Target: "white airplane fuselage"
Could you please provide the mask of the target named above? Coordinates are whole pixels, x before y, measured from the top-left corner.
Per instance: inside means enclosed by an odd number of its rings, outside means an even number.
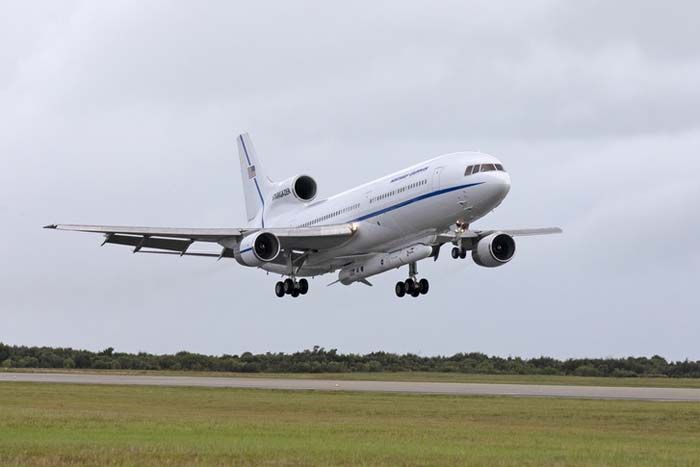
[[[266,228],[305,227],[350,223],[356,226],[356,233],[343,245],[311,255],[297,272],[297,276],[315,276],[343,268],[351,256],[368,252],[385,253],[415,245],[430,245],[437,234],[447,231],[456,224],[468,225],[488,214],[501,203],[510,190],[510,176],[503,170],[499,160],[492,156],[476,152],[460,152],[440,156],[412,166],[323,200],[289,206],[281,197],[279,208],[274,199],[263,209],[261,222]],[[497,164],[501,169],[465,175],[465,168],[477,164]],[[260,265],[261,269],[280,274],[289,274],[289,265],[271,262]]]

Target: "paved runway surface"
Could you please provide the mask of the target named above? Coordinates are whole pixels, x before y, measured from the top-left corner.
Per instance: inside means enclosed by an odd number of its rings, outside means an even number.
[[[700,401],[700,389],[680,388],[595,387],[517,384],[448,383],[428,382],[349,381],[257,378],[178,376],[140,376],[89,374],[33,373],[0,373],[0,382],[23,382],[120,385],[175,386],[268,389],[289,390],[348,391],[409,393],[428,394],[510,396],[533,397],[554,397],[600,399],[615,399],[661,401]]]

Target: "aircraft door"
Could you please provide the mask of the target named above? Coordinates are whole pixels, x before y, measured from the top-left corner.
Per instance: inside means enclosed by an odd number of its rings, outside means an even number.
[[[441,175],[443,168],[444,167],[438,167],[434,169],[433,176],[433,190],[439,190],[441,187]]]

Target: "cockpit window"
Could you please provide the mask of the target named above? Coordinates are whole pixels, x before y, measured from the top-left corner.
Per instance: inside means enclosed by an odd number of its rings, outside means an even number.
[[[499,164],[481,164],[471,165],[466,168],[464,176],[480,173],[478,172],[499,171],[506,172],[502,164],[498,163]]]

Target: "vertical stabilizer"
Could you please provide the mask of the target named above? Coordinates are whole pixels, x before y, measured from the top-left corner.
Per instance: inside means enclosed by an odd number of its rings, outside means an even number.
[[[265,227],[265,205],[272,189],[272,183],[265,173],[261,165],[251,140],[248,134],[245,133],[238,136],[237,143],[241,167],[242,185],[244,193],[248,223],[250,227]]]

